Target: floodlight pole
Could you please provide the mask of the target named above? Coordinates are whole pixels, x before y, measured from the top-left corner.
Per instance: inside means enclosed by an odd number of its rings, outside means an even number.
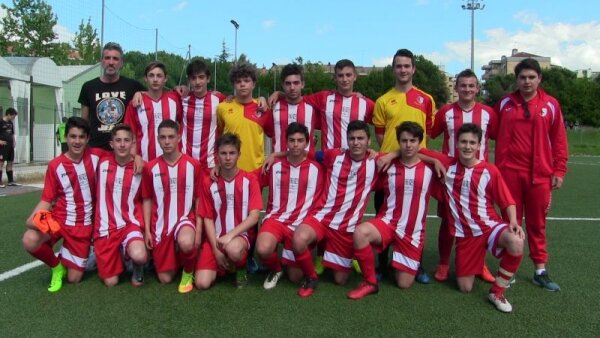
[[[474,14],[476,10],[482,10],[485,8],[485,4],[479,3],[484,1],[482,0],[467,0],[466,6],[465,4],[461,6],[463,10],[467,10],[471,11],[471,70],[475,71],[474,70]]]
[[[234,19],[230,20],[231,24],[234,26],[235,30],[235,36],[234,53],[234,64],[237,64],[237,35],[239,27],[239,25]]]

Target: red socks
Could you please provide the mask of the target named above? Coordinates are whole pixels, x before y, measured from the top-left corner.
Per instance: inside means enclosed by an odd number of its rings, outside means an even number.
[[[355,249],[355,257],[359,264],[363,275],[364,280],[369,283],[375,285],[377,284],[375,269],[375,257],[371,245],[368,245],[361,249]]]
[[[494,293],[502,293],[508,286],[514,274],[515,274],[519,267],[523,257],[522,255],[514,256],[507,252],[505,252],[501,258],[497,275],[496,280],[492,287],[490,291]]]
[[[30,252],[31,255],[36,258],[43,262],[47,265],[52,268],[57,266],[60,262],[59,258],[55,256],[55,254],[51,246],[47,243],[42,243],[34,252]]]
[[[317,274],[315,270],[313,261],[312,256],[309,250],[305,249],[302,253],[295,253],[295,258],[297,263],[303,272],[306,277],[312,279],[317,279]]]

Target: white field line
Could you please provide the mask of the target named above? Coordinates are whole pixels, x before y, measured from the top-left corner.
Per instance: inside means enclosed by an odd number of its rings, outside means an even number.
[[[0,274],[0,282],[17,276],[23,273],[40,266],[45,265],[40,261],[34,261]],[[571,221],[600,221],[600,218],[584,218],[562,217],[547,217],[548,220]],[[368,213],[363,215],[366,217],[374,217],[376,214]],[[427,215],[427,218],[438,218],[438,216],[434,215]]]

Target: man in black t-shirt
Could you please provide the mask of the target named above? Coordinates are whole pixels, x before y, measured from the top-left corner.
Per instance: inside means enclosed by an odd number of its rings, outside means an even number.
[[[91,130],[90,135],[89,146],[103,148],[107,150],[112,150],[109,145],[111,129],[117,124],[123,122],[127,105],[136,92],[146,90],[138,81],[121,76],[119,73],[123,65],[123,51],[120,45],[113,42],[109,42],[103,47],[101,64],[102,70],[102,75],[83,84],[78,101],[81,105],[81,113],[82,117],[90,122]]]
[[[8,186],[14,186],[18,185],[14,180],[13,173],[14,149],[16,145],[15,141],[14,128],[13,122],[17,115],[17,111],[13,108],[8,108],[5,113],[4,117],[0,121],[0,188],[4,188],[6,186],[2,180],[2,173],[5,160],[7,163],[6,168],[6,172],[8,179]]]

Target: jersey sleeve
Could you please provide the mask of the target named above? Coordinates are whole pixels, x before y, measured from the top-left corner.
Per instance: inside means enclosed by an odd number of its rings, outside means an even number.
[[[564,177],[567,171],[568,151],[566,132],[562,111],[559,103],[555,100],[553,103],[556,107],[556,111],[553,122],[550,128],[550,141],[552,145],[553,175],[560,177]]]
[[[270,109],[265,112],[266,118],[266,120],[263,126],[263,129],[265,133],[268,137],[273,138],[274,134],[274,123],[273,114],[271,109]]]
[[[452,161],[452,158],[440,152],[425,148],[420,148],[419,153],[424,155],[438,160],[443,164],[445,168],[447,168],[451,165]]]
[[[147,165],[143,168],[142,172],[141,193],[143,199],[148,199],[152,198],[153,193],[153,189],[152,178],[150,169],[148,165]]]
[[[221,134],[223,133],[224,126],[223,115],[224,105],[226,104],[225,102],[221,102],[217,107],[216,116],[217,114],[217,125],[218,133]]]
[[[427,135],[432,138],[435,138],[440,135],[445,131],[446,127],[444,116],[445,112],[445,109],[441,108],[443,109],[437,111],[433,120],[433,124],[432,127]]]
[[[492,183],[491,187],[493,188],[492,195],[496,204],[503,210],[507,208],[508,206],[516,204],[504,180],[499,171],[495,166],[489,164],[488,170],[489,169],[492,176],[493,185]]]
[[[210,92],[213,94],[218,98],[219,102],[223,102],[226,98],[226,96],[222,93],[218,91]]]
[[[262,210],[263,206],[262,196],[260,186],[257,178],[254,174],[249,174],[248,177],[250,181],[249,187],[250,191],[250,198],[248,208],[249,211],[256,210]]]
[[[57,197],[59,189],[59,185],[55,174],[54,174],[56,170],[55,166],[51,163],[48,167],[44,179],[44,186],[41,197],[41,200],[50,203],[52,203]]]
[[[203,180],[202,189],[201,200],[198,204],[198,213],[201,217],[213,220],[216,218],[216,211],[214,208],[214,202],[211,193],[210,187],[212,183],[208,177]]]

